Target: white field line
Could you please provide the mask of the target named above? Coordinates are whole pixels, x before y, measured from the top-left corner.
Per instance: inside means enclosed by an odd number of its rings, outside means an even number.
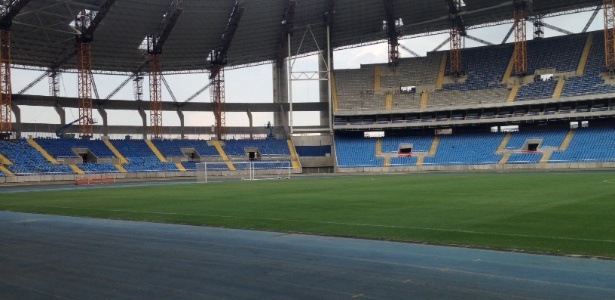
[[[91,210],[109,212],[132,213],[139,213],[165,215],[197,217],[209,217],[233,219],[246,219],[272,221],[280,221],[300,223],[306,223],[363,227],[386,228],[420,230],[430,231],[451,232],[485,235],[505,236],[512,237],[537,238],[545,239],[577,241],[592,242],[615,243],[615,240],[588,239],[582,238],[534,235],[486,232],[474,231],[470,230],[433,228],[427,227],[388,225],[377,224],[349,223],[325,221],[298,220],[294,219],[268,218],[247,217],[237,216],[214,215],[202,214],[177,213],[169,212],[143,211],[128,210],[106,209],[80,208],[53,206],[35,206],[33,207],[46,208],[51,208],[71,210]],[[14,204],[12,206],[16,206],[20,204]]]

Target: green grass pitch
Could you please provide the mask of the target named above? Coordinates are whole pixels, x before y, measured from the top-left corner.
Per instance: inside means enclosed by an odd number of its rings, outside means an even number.
[[[325,178],[299,178],[288,180],[276,180],[160,185],[129,187],[106,186],[99,188],[35,192],[0,193],[0,210],[189,224],[367,238],[446,244],[548,253],[615,257],[615,172],[575,172],[571,173],[548,173],[432,174],[341,176]]]

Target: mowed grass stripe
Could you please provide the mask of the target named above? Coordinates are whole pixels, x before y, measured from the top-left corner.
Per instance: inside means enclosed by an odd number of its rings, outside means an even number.
[[[244,182],[235,182],[73,190],[69,191],[0,194],[0,209],[16,211],[110,218],[296,232],[343,236],[410,241],[544,252],[615,257],[615,173],[611,172],[576,173],[380,175]]]

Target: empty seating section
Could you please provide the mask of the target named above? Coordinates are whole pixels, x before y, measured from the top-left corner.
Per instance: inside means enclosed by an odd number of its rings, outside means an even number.
[[[13,162],[13,165],[6,165],[7,169],[17,175],[36,174],[74,174],[69,165],[55,164],[50,163],[46,158],[23,139],[18,140],[6,140],[0,141],[0,153]]]
[[[394,167],[397,166],[407,166],[416,165],[417,158],[414,156],[407,156],[403,157],[392,157],[390,160],[390,166]]]
[[[615,93],[615,86],[607,84],[605,84],[605,80],[599,74],[605,69],[604,64],[605,59],[604,54],[604,37],[602,31],[594,33],[589,55],[583,75],[568,78],[562,91],[561,97],[566,97],[583,95],[596,94]]]
[[[509,159],[508,158],[507,164],[523,164],[538,163],[542,156],[542,153],[532,152],[528,152],[530,153],[511,153]]]
[[[334,75],[336,86],[338,105],[338,110],[354,110],[364,108],[374,108],[378,105],[375,100],[373,88],[373,67],[363,67],[360,69],[338,70],[335,71]],[[382,108],[384,108],[384,100],[382,104]]]
[[[513,49],[511,45],[504,45],[500,46],[496,46],[473,48],[462,50],[461,55],[462,70],[464,71],[467,77],[463,82],[457,83],[450,83],[442,85],[442,90],[459,90],[463,91],[474,90],[481,90],[495,88],[506,88],[506,84],[502,84],[501,82],[509,61],[512,55]],[[450,74],[450,63],[447,62],[446,74]]]
[[[386,137],[382,138],[382,153],[397,153],[399,148],[399,144],[412,144],[412,152],[427,152],[430,148],[433,140],[433,136],[407,136],[405,137]]]
[[[77,166],[87,174],[113,173],[117,173],[118,171],[116,167],[111,163],[78,163]]]
[[[559,147],[562,143],[568,131],[566,130],[551,130],[549,131],[535,131],[513,132],[510,139],[505,147],[507,149],[516,150],[520,150],[528,139],[541,139],[542,141],[538,147]]]
[[[74,148],[88,148],[97,158],[111,158],[115,156],[111,150],[100,140],[67,139],[41,138],[35,138],[34,140],[54,158],[76,158],[81,157],[71,150]]]
[[[379,167],[383,165],[383,158],[377,157],[375,156],[376,144],[376,139],[371,138],[335,136],[337,162],[339,167]]]
[[[615,161],[615,130],[611,128],[578,128],[575,132],[568,146],[565,151],[554,151],[549,160],[549,162],[611,162]]]
[[[520,86],[519,90],[516,96],[515,101],[531,100],[542,99],[546,99],[551,98],[555,90],[556,85],[557,81],[551,79],[543,81],[544,80],[537,79],[535,81],[525,85]]]
[[[569,35],[544,39],[532,40],[527,42],[527,74],[534,74],[536,70],[545,69],[556,69],[557,72],[567,72],[576,71],[583,49],[588,34],[580,34],[578,35]]]
[[[441,53],[430,53],[425,57],[421,57],[400,59],[394,71],[387,67],[381,67],[381,87],[387,89],[397,89],[400,87],[415,86],[434,85],[437,78],[437,72]]]
[[[380,66],[368,65],[363,66],[359,69],[335,70],[334,74],[338,101],[338,110],[365,110],[386,109],[386,93],[391,93],[393,97],[392,109],[419,109],[420,91],[405,93],[400,93],[400,87],[409,87],[434,86],[437,78],[437,72],[441,53],[429,53],[426,57],[410,58],[401,59],[394,70],[385,65]],[[380,86],[374,87],[374,67],[380,68]]]
[[[130,163],[124,165],[125,169],[130,172],[143,171],[178,171],[174,163],[168,162],[161,162],[147,145],[144,140],[112,140],[113,144],[117,149]]]
[[[258,148],[259,153],[265,158],[268,156],[290,156],[290,152],[286,140],[278,139],[255,139],[251,140],[228,140],[224,141],[223,149],[227,155],[232,156],[246,156],[245,147],[254,147]]]
[[[219,156],[219,154],[215,148],[215,147],[208,145],[206,141],[202,140],[174,139],[170,140],[165,140],[155,139],[151,141],[161,153],[165,157],[184,157],[185,155],[181,150],[182,148],[195,149],[200,156]]]
[[[436,153],[433,157],[425,157],[424,165],[436,164],[437,165],[466,165],[497,164],[503,155],[495,153],[504,135],[500,133],[488,133],[486,134],[474,134],[446,135],[440,136],[438,147]]]

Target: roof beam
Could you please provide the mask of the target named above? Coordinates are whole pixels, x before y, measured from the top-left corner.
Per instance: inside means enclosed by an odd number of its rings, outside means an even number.
[[[505,36],[501,44],[505,44],[512,34],[515,28],[515,27],[513,24],[510,29],[506,35]]]
[[[159,25],[158,29],[155,35],[152,36],[151,45],[152,43],[152,49],[149,50],[150,54],[161,54],[163,46],[170,34],[172,30],[183,11],[183,7],[181,5],[184,0],[172,0],[171,4],[163,16],[163,19]]]
[[[180,106],[183,106],[193,100],[201,94],[210,87],[213,83],[214,82],[209,82],[208,84],[199,90],[184,101]]]
[[[400,33],[397,29],[396,19],[393,4],[393,0],[383,0],[385,9],[386,17],[386,33],[388,38],[389,52],[389,64],[396,65],[399,59],[399,37]]]
[[[470,39],[483,44],[486,45],[495,45],[492,43],[487,41],[470,35],[466,35],[466,38]]]
[[[227,53],[233,39],[235,33],[245,9],[245,0],[237,0],[233,8],[229,17],[225,31],[222,36],[221,41],[219,47],[213,50],[210,55],[210,61],[212,66],[212,70],[210,78],[214,78],[220,70],[214,67],[215,65],[222,66],[227,64]]]
[[[602,4],[599,4],[595,9],[585,26],[581,33],[583,33],[587,32],[587,31],[591,25],[602,7]]]
[[[399,47],[411,54],[415,56],[416,57],[420,57],[420,55],[416,52],[414,51],[402,44],[399,44]]]
[[[5,13],[0,14],[0,28],[7,30],[12,26],[12,22],[15,16],[19,14],[20,10],[26,6],[30,0],[12,0],[8,1],[2,1],[6,4],[2,4],[2,11]]]
[[[288,0],[286,7],[282,24],[281,42],[278,45],[278,50],[276,56],[276,60],[279,64],[283,61],[286,56],[284,50],[288,42],[288,38],[290,34],[292,34],[294,16],[295,12],[296,4],[296,0]]]
[[[554,30],[567,35],[571,35],[575,33],[572,32],[553,25],[547,24],[549,23],[542,22],[542,26],[543,26],[550,29]]]

